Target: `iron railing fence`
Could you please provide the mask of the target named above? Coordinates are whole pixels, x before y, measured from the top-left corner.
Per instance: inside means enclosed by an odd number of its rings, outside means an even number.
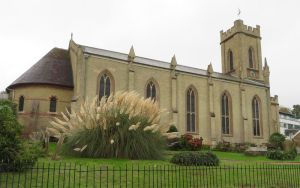
[[[250,165],[236,164],[232,164],[216,166],[187,166],[165,165],[146,165],[142,166],[138,165],[116,167],[109,165],[82,165],[66,163],[52,163],[38,163],[33,167],[27,167],[21,171],[13,172],[9,172],[5,171],[6,163],[0,163],[0,188],[10,188],[21,187],[19,188],[62,187],[66,188],[75,187],[94,187],[104,188],[108,187],[141,188],[176,187],[180,188],[191,187],[256,187],[300,187],[300,164],[270,164],[263,163]]]

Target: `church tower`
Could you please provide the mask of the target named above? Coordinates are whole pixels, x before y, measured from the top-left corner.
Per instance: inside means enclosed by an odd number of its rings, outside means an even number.
[[[220,43],[221,47],[222,69],[222,74],[227,74],[238,77],[242,79],[251,79],[261,81],[265,81],[265,80],[262,68],[261,40],[260,31],[260,26],[258,25],[254,28],[243,24],[243,20],[237,20],[234,22],[234,26],[225,32],[221,31],[220,36],[221,41]]]

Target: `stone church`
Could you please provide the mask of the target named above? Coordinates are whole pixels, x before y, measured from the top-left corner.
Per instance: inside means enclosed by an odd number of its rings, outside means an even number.
[[[9,86],[7,90],[11,99],[18,104],[19,120],[26,127],[25,134],[37,129],[46,127],[53,116],[60,116],[60,112],[72,106],[76,108],[87,98],[91,99],[97,95],[103,97],[120,90],[135,90],[146,98],[150,97],[158,102],[161,108],[166,109],[169,113],[162,118],[171,122],[177,127],[181,134],[190,133],[197,137],[201,136],[206,144],[214,145],[220,141],[227,141],[233,143],[249,142],[258,144],[267,142],[269,135],[279,131],[278,104],[278,96],[271,97],[269,78],[270,72],[266,60],[262,63],[260,26],[252,27],[245,25],[242,20],[236,20],[231,28],[226,31],[220,31],[222,73],[214,72],[212,64],[209,64],[206,70],[177,64],[175,56],[168,62],[161,61],[137,56],[132,46],[128,54],[90,47],[78,44],[71,39],[67,50],[54,48]]]

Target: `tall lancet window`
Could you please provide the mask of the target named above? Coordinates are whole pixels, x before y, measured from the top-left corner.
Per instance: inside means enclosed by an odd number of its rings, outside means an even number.
[[[24,96],[20,96],[19,98],[18,111],[20,112],[24,111],[24,98],[25,100]]]
[[[50,103],[49,112],[56,112],[57,100],[57,98],[53,96],[50,98]]]
[[[252,110],[253,126],[253,135],[256,136],[261,136],[261,121],[260,112],[261,114],[260,109],[260,103],[258,98],[256,97],[254,97],[252,101]]]
[[[228,53],[229,67],[229,71],[235,70],[234,69],[234,64],[233,57],[233,53],[230,49]]]
[[[249,48],[248,51],[249,64],[249,68],[255,68],[253,58],[254,60],[253,55],[253,49],[251,48]]]
[[[106,74],[103,74],[100,78],[99,96],[100,99],[104,96],[108,97],[111,93],[111,78],[107,75],[109,74],[104,73]]]
[[[186,114],[186,131],[189,132],[196,132],[196,95],[195,91],[196,92],[193,88],[189,88],[186,94]]]
[[[230,134],[232,133],[231,126],[231,101],[229,95],[226,93],[224,93],[221,98],[221,116],[222,130],[222,134]]]
[[[157,92],[155,84],[153,81],[151,81],[147,84],[146,89],[146,98],[150,98],[155,101],[157,100]]]

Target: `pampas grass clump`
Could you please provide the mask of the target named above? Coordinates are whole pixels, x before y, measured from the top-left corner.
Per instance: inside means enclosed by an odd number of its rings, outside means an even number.
[[[134,159],[161,159],[164,146],[164,139],[160,131],[169,129],[159,123],[162,112],[154,100],[141,98],[137,92],[118,92],[114,95],[110,95],[108,98],[102,97],[100,101],[96,98],[90,103],[86,101],[81,106],[80,110],[71,112],[62,113],[63,120],[56,118],[51,123],[52,127],[48,127],[48,131],[52,134],[61,139],[66,138],[63,147],[63,151],[68,154],[85,157],[125,158]]]

